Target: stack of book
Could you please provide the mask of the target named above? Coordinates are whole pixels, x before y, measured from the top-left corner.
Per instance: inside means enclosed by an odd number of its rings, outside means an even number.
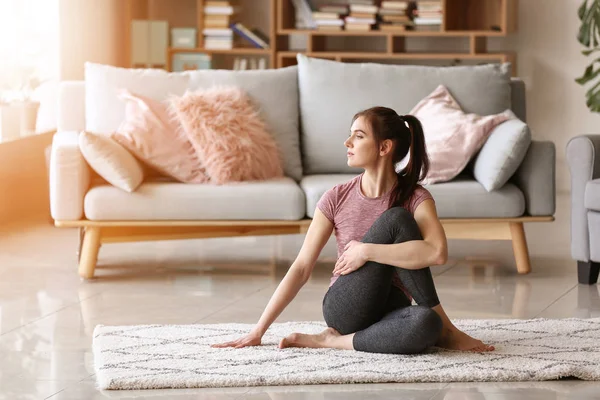
[[[379,26],[380,30],[393,31],[404,31],[408,26],[412,26],[413,23],[408,13],[409,5],[409,1],[386,0],[382,2],[379,10],[379,14],[381,21]]]
[[[443,15],[443,9],[441,0],[419,0],[416,4],[416,8],[413,10],[415,30],[437,31],[441,30]]]
[[[370,31],[376,24],[379,7],[375,5],[373,0],[349,0],[350,14],[345,19],[345,24],[346,30],[353,31]]]
[[[204,27],[203,31],[204,39],[204,49],[233,49],[233,32],[230,26],[235,15],[238,10],[237,6],[233,5],[231,0],[209,0],[205,2],[204,11]]]
[[[316,25],[318,30],[333,31],[339,31],[343,29],[344,25],[344,18],[348,13],[348,7],[344,5],[325,5],[318,8],[318,11],[312,11],[312,18]]]

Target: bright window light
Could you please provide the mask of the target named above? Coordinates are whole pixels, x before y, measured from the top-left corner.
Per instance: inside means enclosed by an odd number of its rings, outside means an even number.
[[[59,0],[0,0],[0,101],[20,100],[30,94],[31,86],[35,86],[43,81],[58,78],[59,74]]]

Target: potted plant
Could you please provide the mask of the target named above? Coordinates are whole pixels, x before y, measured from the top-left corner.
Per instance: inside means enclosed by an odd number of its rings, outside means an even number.
[[[600,49],[600,0],[584,0],[578,10],[578,14],[581,24],[577,36],[577,40],[588,49],[581,51],[583,55],[588,56]],[[596,57],[586,68],[583,75],[575,80],[579,85],[584,85],[589,82],[596,81],[586,92],[586,104],[589,109],[594,112],[600,112],[600,79],[598,79],[600,75],[600,68],[593,69],[600,61],[600,57]]]

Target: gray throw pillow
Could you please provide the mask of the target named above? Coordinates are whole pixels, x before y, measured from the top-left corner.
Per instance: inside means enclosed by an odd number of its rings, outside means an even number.
[[[477,155],[474,158],[472,164],[474,178],[483,185],[488,192],[498,189],[505,185],[519,167],[525,156],[531,142],[531,133],[528,126],[511,112],[512,118],[497,126],[492,132]]]

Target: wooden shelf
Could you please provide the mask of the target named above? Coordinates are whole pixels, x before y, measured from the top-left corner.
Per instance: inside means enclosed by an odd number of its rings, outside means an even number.
[[[491,37],[506,36],[502,32],[494,31],[409,31],[387,31],[375,30],[363,32],[348,31],[344,30],[340,31],[323,31],[304,29],[284,29],[277,32],[278,35],[290,35],[297,34],[317,36],[345,36],[366,37],[371,36],[382,37],[386,36],[405,37],[463,37],[480,36]]]
[[[170,54],[181,53],[187,53],[191,52],[195,53],[216,54],[248,55],[259,55],[268,56],[273,52],[269,49],[251,48],[216,49],[190,48],[169,48],[168,51]]]
[[[409,60],[414,59],[427,60],[444,59],[442,60],[453,59],[476,60],[498,60],[506,57],[509,53],[483,53],[479,54],[461,53],[427,53],[423,52],[399,53],[373,52],[315,52],[293,51],[279,51],[277,57],[284,58],[295,58],[297,54],[303,54],[312,57],[319,57],[333,59],[390,59]]]

